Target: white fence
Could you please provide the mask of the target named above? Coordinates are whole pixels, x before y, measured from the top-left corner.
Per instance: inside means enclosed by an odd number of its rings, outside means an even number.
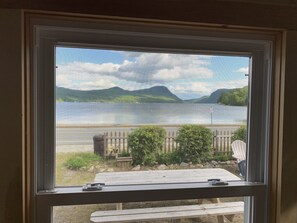
[[[204,126],[211,130],[213,134],[213,148],[215,154],[222,154],[227,155],[231,154],[231,138],[234,132],[240,125],[211,125],[209,126]],[[104,133],[104,145],[106,153],[116,153],[129,152],[128,148],[127,143],[128,134],[136,127],[130,126],[127,130],[115,131],[117,130],[112,130]],[[161,152],[165,153],[174,151],[178,146],[175,140],[177,135],[178,126],[166,126],[166,139]]]

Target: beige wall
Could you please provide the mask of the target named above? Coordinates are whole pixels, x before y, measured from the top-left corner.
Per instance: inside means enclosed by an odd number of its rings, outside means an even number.
[[[173,20],[189,21],[205,23],[228,24],[250,26],[282,28],[291,30],[287,33],[286,60],[286,76],[284,121],[283,156],[280,161],[280,171],[283,175],[279,178],[280,214],[280,223],[297,223],[297,179],[296,175],[297,167],[296,131],[297,121],[297,101],[296,97],[297,93],[297,31],[297,11],[296,7],[269,5],[263,4],[259,5],[242,2],[240,3],[226,0],[210,1],[192,0],[152,0],[148,1],[130,0],[103,0],[97,1],[75,0],[32,0],[22,1],[16,0],[10,1],[4,0],[0,3],[0,7],[36,9],[87,13],[101,15],[110,15]],[[22,108],[21,75],[21,12],[17,10],[0,10],[0,58],[1,76],[0,87],[1,103],[0,112],[1,116],[0,137],[0,223],[14,223],[21,222],[22,204],[22,149],[22,126],[21,115]],[[276,0],[273,2],[281,2]]]
[[[281,179],[281,217],[284,223],[293,223],[297,222],[297,143],[296,145],[297,130],[294,129],[297,123],[297,87],[296,89],[297,81],[297,31],[288,31],[286,40],[287,44],[286,49],[286,65],[285,86],[284,115],[283,148],[282,166]]]
[[[0,73],[1,77],[0,86],[0,99],[1,103],[0,110],[0,164],[0,223],[12,223],[21,222],[22,200],[22,116],[21,69],[21,16],[20,11],[6,10],[0,10]]]

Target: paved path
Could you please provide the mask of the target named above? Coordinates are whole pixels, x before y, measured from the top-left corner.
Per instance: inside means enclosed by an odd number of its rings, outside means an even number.
[[[96,127],[67,127],[65,128],[57,128],[56,133],[56,151],[59,152],[74,152],[81,151],[79,152],[93,151],[93,136],[97,134],[102,134],[107,131],[110,130],[110,127],[106,128]],[[127,128],[115,128],[113,129],[120,130],[125,130],[125,132]]]
[[[88,128],[80,127],[69,127],[64,128],[57,128],[56,135],[56,144],[57,146],[68,145],[93,145],[93,136],[97,134],[103,134],[104,132],[117,131],[117,132],[122,131],[132,130],[132,128],[130,127],[86,127]],[[178,128],[176,127],[166,127],[166,129],[171,130],[169,131],[175,130]]]
[[[93,151],[93,136],[97,134],[102,134],[105,132],[115,131],[119,132],[120,131],[124,131],[126,132],[133,129],[134,128],[128,127],[120,127],[114,126],[116,127],[69,127],[57,128],[56,135],[56,146],[57,152],[76,152],[78,151],[82,152],[89,151]],[[173,130],[177,130],[177,127],[169,127],[165,129],[167,129],[171,131]]]

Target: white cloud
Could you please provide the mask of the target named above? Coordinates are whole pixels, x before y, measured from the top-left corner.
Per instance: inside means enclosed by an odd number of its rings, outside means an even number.
[[[197,98],[202,96],[209,95],[218,89],[229,89],[240,88],[248,85],[248,82],[246,77],[245,79],[229,81],[213,82],[194,82],[178,84],[171,84],[168,87],[170,91],[184,99]]]
[[[81,62],[74,62],[63,64],[59,64],[57,70],[57,85],[66,87],[75,86],[75,83],[93,88],[102,86],[102,81],[98,82],[99,79],[104,79],[107,85],[105,88],[109,86],[115,85],[115,82],[124,81],[129,81],[139,83],[161,84],[181,79],[194,78],[210,78],[213,76],[213,72],[208,67],[210,57],[191,55],[147,53],[126,53],[126,57],[130,57],[133,56],[133,60],[125,60],[121,63],[104,63],[100,64]],[[79,86],[80,89],[85,87]]]
[[[114,87],[117,78],[107,74],[114,70],[114,65],[110,64],[104,64],[105,69],[103,70],[107,71],[105,75],[100,75],[98,72],[103,69],[102,67],[97,67],[96,64],[73,62],[74,63],[62,64],[58,65],[56,72],[56,82],[57,86],[65,87],[67,88],[83,90],[98,89]]]
[[[99,80],[87,82],[82,82],[82,83],[78,85],[76,89],[86,90],[93,89],[102,89],[114,87],[117,86],[114,83],[108,80],[101,79]]]
[[[211,87],[212,89],[213,90],[225,88],[229,89],[240,88],[241,88],[248,85],[248,79],[246,78],[238,80],[233,80],[229,81],[219,82],[213,83]]]
[[[212,56],[185,55],[179,54],[167,54],[132,52],[123,52],[126,59],[122,62],[114,63],[110,62],[101,64],[81,62],[74,62],[59,64],[56,73],[57,73],[56,80],[58,86],[74,89],[84,90],[103,89],[110,88],[116,86],[129,90],[134,90],[152,87],[158,85],[166,85],[175,94],[184,97],[198,97],[211,94],[214,91],[221,88],[239,88],[247,85],[247,77],[241,80],[225,81],[215,81],[210,79],[214,76],[213,71],[209,68]],[[248,67],[241,67],[235,72],[248,73]]]
[[[237,70],[236,71],[236,72],[245,73],[243,74],[248,74],[249,70],[249,67],[242,67]]]
[[[193,82],[189,83],[179,84],[170,85],[169,88],[171,91],[177,94],[188,94],[186,93],[193,94],[210,94],[211,92],[210,86],[209,83],[205,82]]]

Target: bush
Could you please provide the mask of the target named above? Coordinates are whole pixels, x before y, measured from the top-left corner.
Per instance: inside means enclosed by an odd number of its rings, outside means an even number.
[[[216,155],[211,158],[211,160],[219,161],[224,162],[231,160],[233,160],[233,159],[232,155],[226,155],[218,154],[220,155]]]
[[[247,134],[247,129],[246,125],[242,125],[242,126],[235,131],[234,130],[234,134],[231,138],[231,140],[232,142],[236,140],[240,140],[246,142]]]
[[[130,157],[131,156],[130,152],[126,151],[122,151],[119,155],[118,153],[118,157]]]
[[[175,150],[175,151],[167,153],[163,153],[159,154],[157,158],[157,162],[160,164],[164,164],[168,165],[173,164],[178,164],[182,162],[181,157],[179,151],[180,150]]]
[[[102,157],[96,154],[92,153],[84,152],[86,153],[77,153],[72,156],[66,161],[65,165],[68,169],[77,170],[81,169],[83,167],[87,167],[93,163],[102,161]]]
[[[165,141],[166,132],[163,128],[155,126],[145,126],[136,129],[131,133],[128,136],[128,146],[130,149],[134,165],[142,164],[147,165],[151,165],[155,163],[156,161],[157,156],[163,145]]]
[[[179,148],[178,148],[182,161],[187,162],[200,163],[200,162],[208,160],[209,157],[211,153],[211,149],[212,141],[213,136],[211,131],[205,127],[197,125],[183,125],[183,126],[179,128],[177,135],[176,141],[179,145]]]

